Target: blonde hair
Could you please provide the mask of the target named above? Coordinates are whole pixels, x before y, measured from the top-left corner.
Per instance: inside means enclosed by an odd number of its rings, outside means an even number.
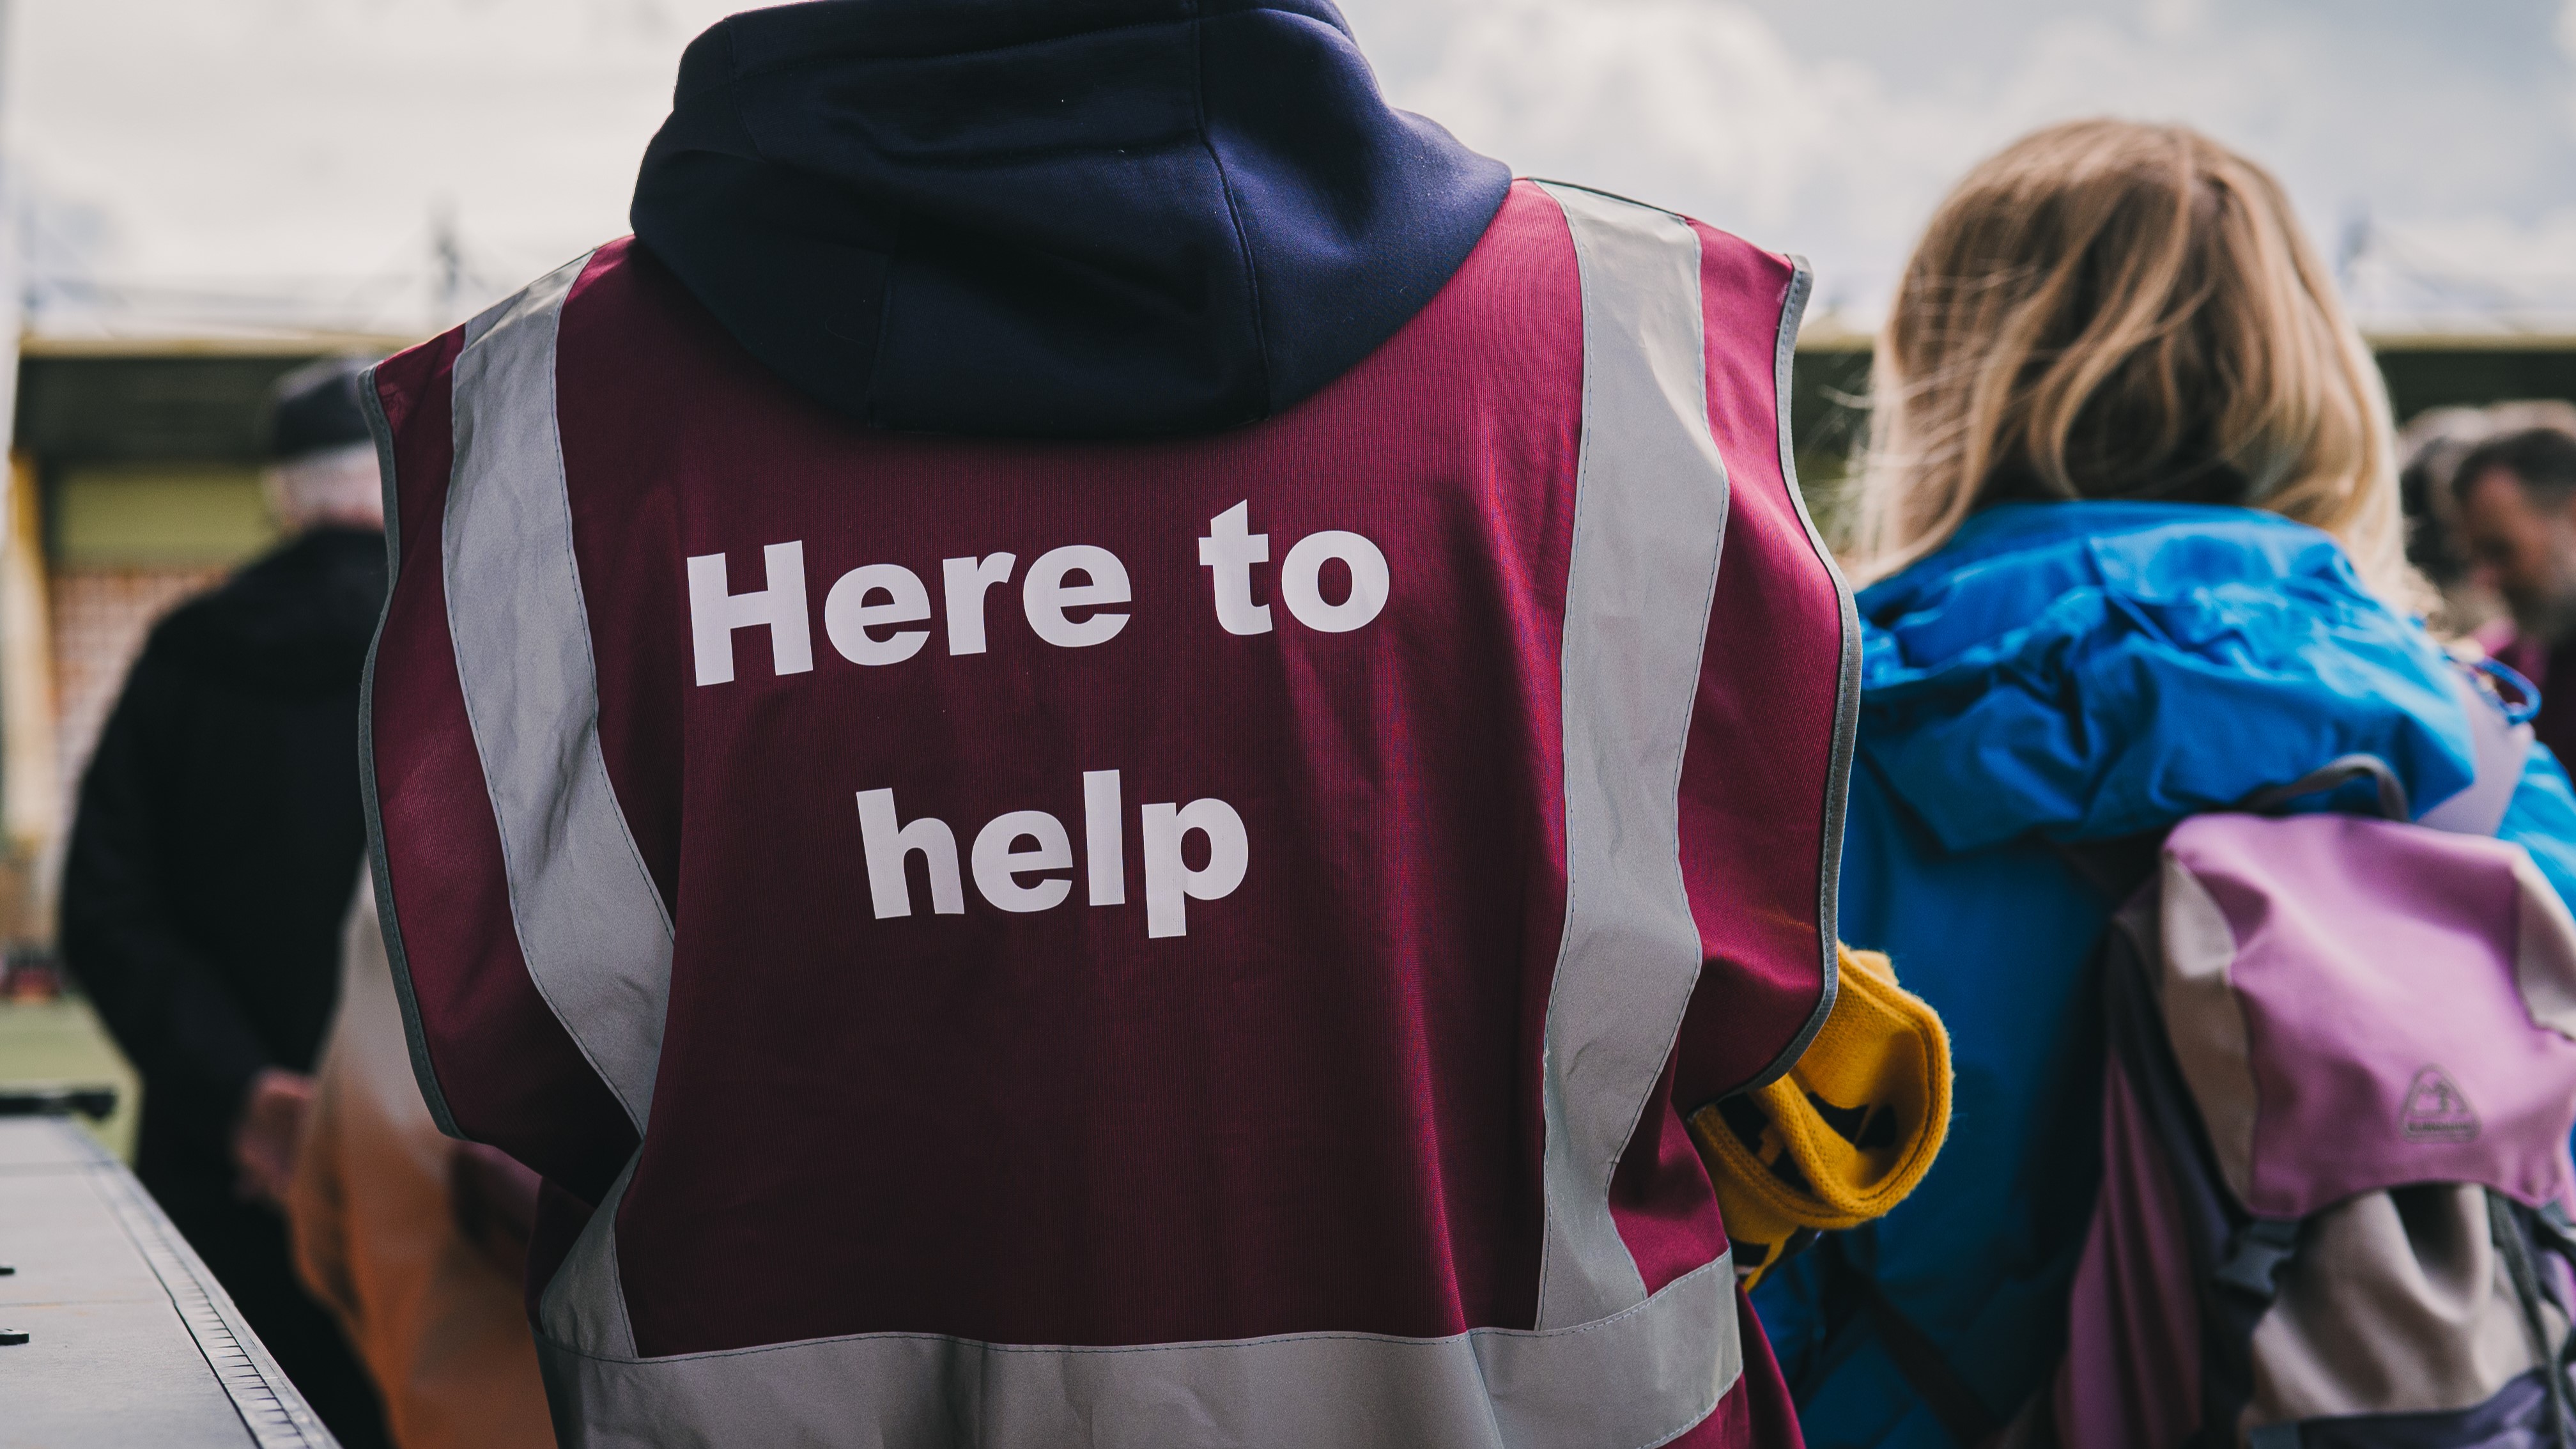
[[[1875,351],[1871,448],[1859,483],[1856,573],[1880,578],[1938,549],[1978,507],[2010,499],[2164,499],[2252,505],[2313,525],[2340,539],[2363,579],[2388,602],[2415,609],[2428,592],[2406,563],[2389,405],[2376,366],[2276,180],[2260,167],[2189,128],[2102,119],[2063,124],[2027,136],[1973,169],[1942,204],[1912,256]]]

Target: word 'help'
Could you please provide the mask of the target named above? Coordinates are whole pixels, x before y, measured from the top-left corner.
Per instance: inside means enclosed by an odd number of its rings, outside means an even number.
[[[1243,821],[1233,807],[1218,798],[1202,798],[1185,804],[1147,803],[1139,811],[1148,937],[1185,936],[1187,901],[1223,899],[1240,886],[1249,865],[1249,843]],[[905,862],[917,853],[925,864],[933,914],[963,914],[965,905],[955,832],[935,816],[901,821],[891,788],[857,792],[856,801],[874,915],[879,920],[913,915],[914,900]],[[1070,897],[1074,859],[1072,841],[1062,821],[1041,810],[1018,810],[998,815],[978,831],[966,857],[976,888],[986,901],[1003,912],[1028,913],[1054,909]],[[1092,907],[1124,905],[1127,889],[1120,772],[1090,771],[1083,773],[1085,898]],[[1207,843],[1207,863],[1195,870],[1185,862],[1184,841],[1194,832]]]

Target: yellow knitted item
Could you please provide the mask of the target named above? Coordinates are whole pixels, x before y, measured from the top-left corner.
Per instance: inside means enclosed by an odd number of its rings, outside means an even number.
[[[1941,1020],[1924,1002],[1899,988],[1888,956],[1839,947],[1839,993],[1828,1020],[1788,1074],[1763,1088],[1701,1108],[1688,1121],[1714,1182],[1742,1281],[1750,1287],[1804,1232],[1848,1229],[1886,1214],[1922,1180],[1945,1138],[1951,1103],[1950,1046]]]

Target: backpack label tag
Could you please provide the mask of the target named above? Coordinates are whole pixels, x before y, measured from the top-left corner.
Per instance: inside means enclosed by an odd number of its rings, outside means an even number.
[[[2479,1137],[2480,1120],[2461,1089],[2439,1065],[2426,1065],[2415,1074],[2409,1087],[2400,1119],[2401,1133],[2409,1141],[2467,1142]]]

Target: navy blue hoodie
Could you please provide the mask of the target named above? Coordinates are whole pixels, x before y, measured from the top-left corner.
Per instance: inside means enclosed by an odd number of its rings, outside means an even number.
[[[848,418],[891,429],[1058,438],[1128,437],[1216,430],[1272,416],[1319,390],[1391,336],[1447,281],[1484,232],[1510,186],[1507,168],[1465,149],[1436,124],[1385,105],[1340,13],[1325,0],[824,0],[732,16],[693,42],[682,63],[673,113],[647,152],[631,212],[636,235],[748,349],[793,385]]]

